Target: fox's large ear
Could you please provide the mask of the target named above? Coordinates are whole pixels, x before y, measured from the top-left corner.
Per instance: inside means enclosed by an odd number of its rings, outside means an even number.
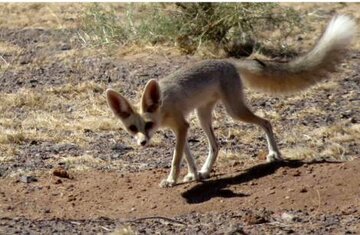
[[[157,109],[161,104],[161,94],[159,85],[157,81],[153,79],[152,79],[146,84],[142,97],[142,108],[144,112],[149,112],[151,113],[157,110]]]
[[[111,108],[115,115],[123,119],[129,117],[133,111],[128,101],[121,95],[117,92],[111,89],[107,89],[106,91],[107,99],[108,104],[110,108]]]

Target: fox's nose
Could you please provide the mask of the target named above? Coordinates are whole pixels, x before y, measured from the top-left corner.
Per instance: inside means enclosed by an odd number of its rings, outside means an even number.
[[[137,133],[135,137],[137,145],[144,146],[146,145],[148,141],[147,137],[143,133],[139,132],[140,133]]]

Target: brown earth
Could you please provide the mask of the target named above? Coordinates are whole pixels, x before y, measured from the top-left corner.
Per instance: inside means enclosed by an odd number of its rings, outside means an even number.
[[[0,234],[87,234],[108,233],[125,226],[140,234],[290,234],[360,234],[360,228],[360,143],[360,108],[359,46],[355,47],[348,56],[340,72],[334,74],[331,79],[303,94],[287,98],[270,97],[246,90],[250,106],[272,121],[281,150],[289,162],[268,164],[264,163],[266,147],[263,133],[255,126],[234,122],[226,115],[222,106],[217,106],[214,115],[214,128],[221,147],[220,156],[210,179],[203,182],[193,182],[166,189],[161,188],[157,185],[168,174],[175,138],[169,131],[160,131],[147,149],[135,147],[132,140],[118,125],[106,105],[103,92],[108,86],[121,90],[128,98],[136,100],[147,80],[151,78],[159,79],[184,65],[200,59],[195,57],[175,54],[164,51],[125,56],[117,52],[107,54],[105,49],[91,49],[83,47],[76,36],[77,18],[84,6],[67,11],[72,5],[4,5],[0,30],[1,74],[0,121]],[[325,23],[335,11],[352,14],[358,17],[360,4],[329,4],[297,5],[297,9],[306,9],[307,14],[320,14],[314,24]],[[198,163],[202,162],[207,152],[206,138],[194,118],[190,117],[191,127],[189,143]],[[300,47],[309,48],[315,40],[313,33],[305,33],[300,37],[307,39],[296,42]],[[62,27],[52,29],[54,22]]]
[[[195,213],[203,214],[210,213],[224,213],[228,211],[238,212],[239,223],[245,220],[245,224],[264,223],[268,220],[266,213],[271,212],[271,218],[281,221],[281,225],[293,226],[296,222],[296,218],[302,218],[291,211],[301,212],[307,211],[309,217],[314,218],[324,213],[332,215],[352,215],[355,221],[360,218],[360,169],[360,159],[344,163],[333,163],[319,162],[305,163],[297,161],[270,164],[258,162],[251,167],[247,168],[236,166],[218,169],[211,179],[200,183],[181,184],[175,187],[164,189],[157,186],[160,180],[165,177],[167,172],[161,169],[129,174],[95,171],[70,174],[70,179],[49,175],[38,177],[36,182],[29,183],[11,179],[0,179],[0,209],[2,213],[2,218],[24,218],[35,221],[50,220],[62,220],[77,221],[96,220],[100,218],[106,218],[110,220],[119,220],[123,223],[129,223],[139,220],[152,218],[169,219],[169,223],[177,223],[169,218]],[[263,211],[259,218],[240,213],[251,208],[256,211]],[[360,229],[360,223],[354,223],[346,230],[358,233]],[[183,221],[182,232],[187,226]],[[293,216],[289,221],[285,215]],[[256,221],[260,219],[265,221]]]

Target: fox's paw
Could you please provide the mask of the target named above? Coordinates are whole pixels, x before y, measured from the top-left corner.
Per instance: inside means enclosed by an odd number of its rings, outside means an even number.
[[[161,181],[160,186],[160,187],[165,188],[174,187],[172,186],[176,185],[176,181],[175,180],[165,179]]]
[[[204,171],[202,169],[199,173],[199,178],[202,179],[206,179],[210,177],[210,172],[208,171]]]
[[[271,152],[267,155],[266,160],[268,162],[283,161],[285,160],[282,158],[280,153],[278,152]]]
[[[189,173],[183,178],[183,182],[185,182],[198,181],[200,177],[199,176],[196,172],[195,174],[193,173]]]

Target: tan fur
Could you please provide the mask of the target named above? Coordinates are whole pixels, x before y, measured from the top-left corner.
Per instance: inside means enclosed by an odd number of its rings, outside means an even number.
[[[337,67],[344,58],[349,45],[356,32],[356,27],[355,22],[346,16],[340,15],[332,19],[326,30],[316,45],[311,51],[296,59],[287,63],[279,63],[272,61],[263,61],[259,62],[255,60],[233,61],[239,69],[242,79],[246,86],[250,88],[268,93],[277,94],[287,94],[301,91],[327,78],[330,72],[335,71]]]
[[[180,169],[180,163],[184,154],[188,165],[188,172],[183,181],[198,180],[208,178],[217,157],[219,148],[212,126],[212,111],[216,102],[221,101],[229,115],[235,119],[257,125],[265,131],[268,148],[267,161],[280,161],[282,158],[277,146],[270,122],[255,115],[246,105],[243,92],[243,85],[266,92],[278,94],[287,94],[302,90],[326,78],[329,73],[333,71],[344,57],[344,53],[356,31],[354,22],[346,16],[334,17],[315,47],[307,54],[287,63],[278,63],[273,61],[243,60],[207,60],[187,66],[158,81],[152,79],[146,85],[141,99],[138,105],[132,106],[126,98],[112,89],[106,90],[109,107],[122,122],[125,128],[136,140],[138,145],[146,145],[158,128],[170,128],[176,136],[176,144],[169,175],[161,183],[161,187],[169,187],[176,184]],[[207,137],[209,146],[209,154],[201,170],[197,173],[197,168],[187,142],[187,132],[189,128],[189,124],[186,119],[188,114],[194,110]]]

